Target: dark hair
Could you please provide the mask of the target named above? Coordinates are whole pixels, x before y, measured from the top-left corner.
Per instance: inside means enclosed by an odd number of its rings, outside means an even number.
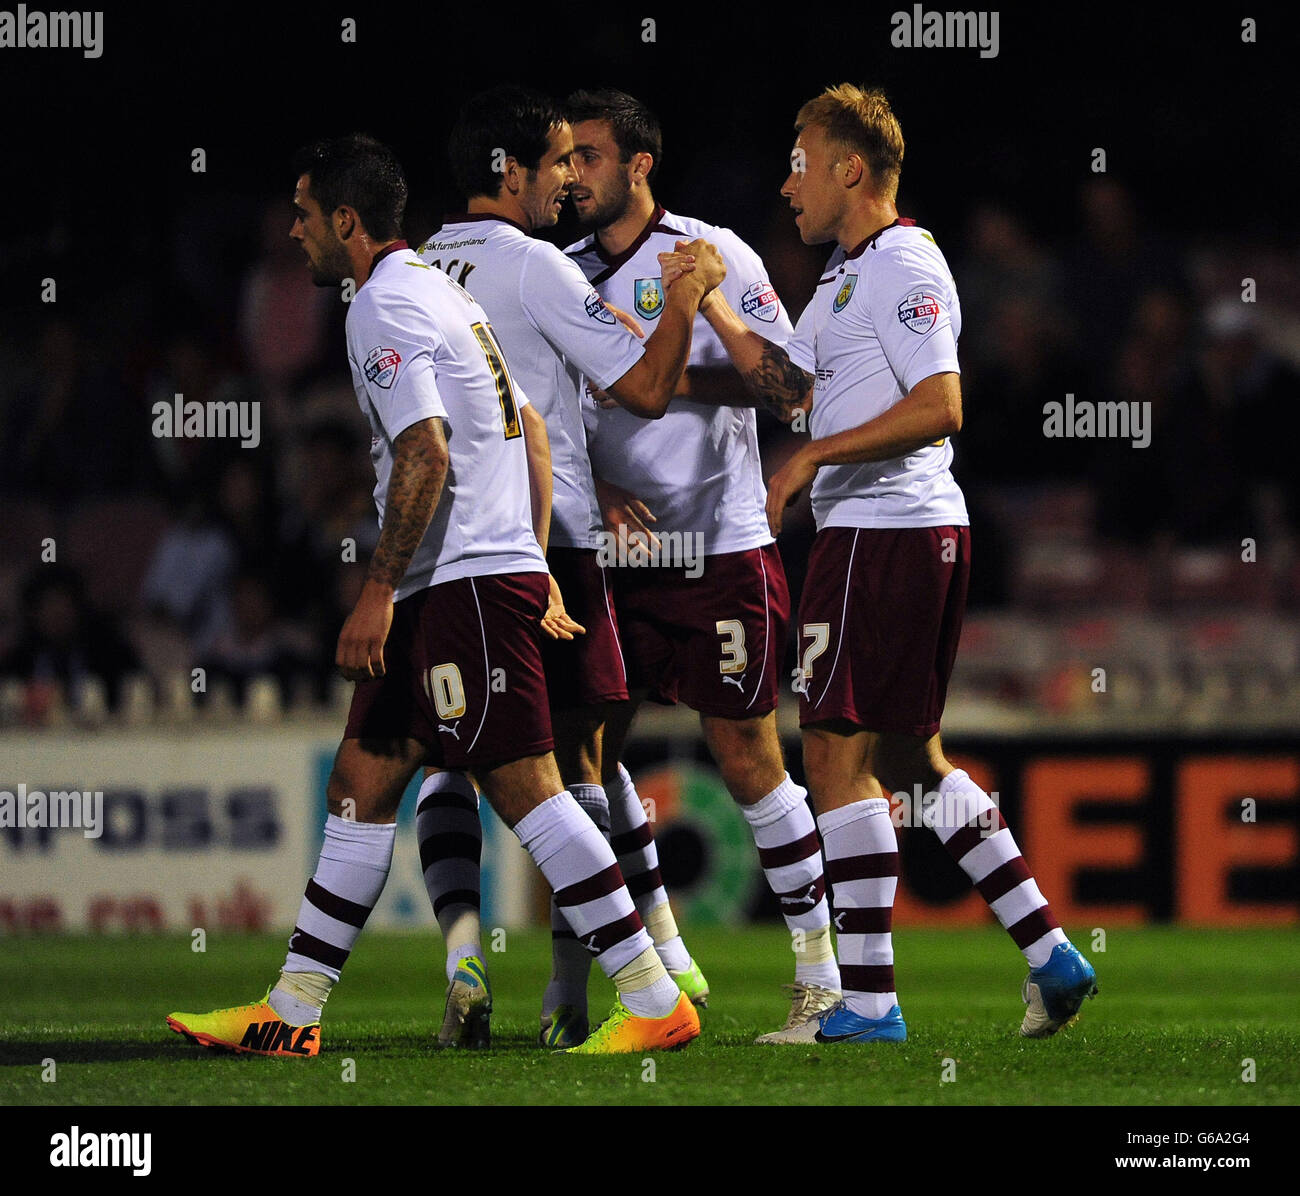
[[[300,149],[294,157],[295,174],[310,176],[310,192],[328,218],[341,204],[356,210],[367,233],[380,242],[399,238],[408,194],[404,173],[393,151],[373,138],[362,133],[332,139],[322,139]]]
[[[515,158],[526,170],[537,170],[547,149],[550,131],[565,120],[564,114],[556,102],[537,92],[515,85],[504,85],[476,94],[465,104],[450,135],[447,153],[458,190],[468,199],[480,196],[495,198],[499,193],[502,180],[502,155]]]
[[[623,163],[629,162],[632,154],[644,152],[652,155],[653,163],[646,180],[652,179],[662,157],[662,132],[658,119],[642,102],[624,92],[614,89],[601,89],[593,91],[580,90],[569,96],[566,102],[566,115],[571,124],[587,120],[603,120],[609,123]]]

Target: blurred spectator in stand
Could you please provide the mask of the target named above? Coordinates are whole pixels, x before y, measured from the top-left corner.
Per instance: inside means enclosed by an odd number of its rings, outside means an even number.
[[[229,532],[220,525],[209,505],[196,494],[178,504],[177,519],[159,541],[142,586],[141,604],[149,615],[166,620],[189,637],[196,653],[203,654],[228,620],[228,584],[237,564],[237,549]]]
[[[1094,474],[1099,484],[1098,525],[1102,535],[1134,543],[1210,544],[1240,537],[1249,515],[1252,471],[1243,453],[1238,411],[1230,393],[1213,394],[1198,376],[1188,334],[1188,315],[1182,300],[1169,291],[1152,291],[1141,298],[1134,324],[1120,351],[1114,399],[1149,404],[1149,447],[1135,449],[1127,440],[1096,441]]]
[[[215,487],[215,520],[222,527],[242,568],[265,570],[277,568],[283,563],[281,548],[276,535],[278,518],[271,482],[266,473],[266,459],[246,450],[234,448],[220,465]]]
[[[292,417],[287,409],[287,396],[292,386],[321,361],[330,307],[341,306],[337,290],[314,286],[301,251],[288,235],[291,213],[282,198],[268,204],[263,213],[260,257],[248,270],[242,283],[238,315],[239,338],[243,355],[255,379],[260,393],[269,401],[271,426],[283,433]]]
[[[1118,397],[1108,391],[1115,379],[1119,352],[1130,329],[1139,298],[1155,288],[1183,291],[1183,278],[1176,257],[1160,236],[1148,228],[1140,228],[1132,195],[1125,183],[1101,174],[1082,186],[1080,199],[1084,233],[1070,257],[1065,290],[1069,310],[1078,322],[1077,341],[1084,363],[1091,367],[1089,384],[1078,397],[1100,402]]]
[[[141,482],[145,455],[142,446],[148,434],[147,413],[140,411],[138,424],[128,418],[128,404],[121,385],[102,361],[99,347],[88,340],[81,326],[66,316],[53,315],[39,335],[35,368],[18,387],[8,407],[4,440],[6,465],[0,489],[58,502],[122,491]]]
[[[1044,339],[1054,346],[1061,341],[1061,267],[1038,245],[1018,217],[998,204],[985,202],[976,209],[968,224],[966,253],[956,260],[955,276],[958,283],[962,309],[961,355],[963,368],[977,368],[996,359],[999,346],[997,315],[1000,305],[1009,301],[1024,305]]]
[[[223,365],[205,333],[182,330],[167,340],[162,366],[149,381],[147,405],[150,411],[158,401],[173,406],[177,394],[183,395],[183,403],[243,403],[256,401],[256,396],[245,377]],[[166,488],[175,494],[185,494],[195,485],[198,478],[212,479],[229,450],[240,443],[237,438],[193,437],[178,436],[158,437],[150,435],[148,439],[158,468],[165,480]],[[267,452],[270,438],[265,412],[261,412],[259,431],[261,445],[259,450],[241,450]],[[151,430],[152,420],[145,426]]]
[[[296,491],[288,503],[279,527],[279,542],[291,566],[279,569],[280,592],[285,608],[299,614],[325,615],[322,596],[329,593],[337,567],[348,557],[365,566],[378,541],[379,532],[372,495],[373,475],[365,453],[365,432],[336,418],[325,418],[309,426],[303,433],[301,469]]]
[[[963,295],[963,331],[960,346],[964,406],[968,416],[957,441],[962,450],[963,488],[970,481],[1009,483],[1046,481],[1052,483],[1085,477],[1090,454],[1086,440],[1044,438],[1045,405],[1050,402],[1065,403],[1067,394],[1081,392],[1087,378],[1077,358],[1066,350],[1051,311],[1025,295],[1014,294],[991,300],[992,310],[983,314],[986,342],[972,346],[972,357],[978,349],[979,364],[966,367],[967,338],[964,323],[968,309]]]
[[[206,670],[209,688],[215,680],[230,682],[236,701],[243,703],[250,680],[264,676],[274,678],[279,685],[282,704],[290,701],[295,677],[313,670],[313,646],[309,634],[281,618],[276,609],[272,583],[267,575],[253,568],[239,571],[233,582],[228,621],[199,658],[199,665]]]
[[[1300,475],[1295,456],[1300,436],[1300,372],[1265,346],[1260,337],[1260,315],[1236,296],[1216,301],[1205,315],[1205,343],[1197,355],[1191,389],[1206,406],[1232,411],[1238,431],[1240,461],[1261,516],[1265,509],[1294,533],[1300,528]]]
[[[1017,217],[994,203],[978,207],[968,228],[968,249],[954,271],[962,302],[961,358],[964,399],[970,416],[958,440],[963,489],[986,482],[1058,481],[1083,475],[1087,452],[1074,441],[1053,442],[1049,451],[1042,438],[1043,405],[1081,387],[1084,380],[1076,358],[1069,351],[1061,298],[1061,268],[1034,240]]]
[[[17,641],[0,663],[0,676],[15,676],[37,685],[60,685],[68,701],[75,701],[77,688],[82,681],[97,678],[103,683],[110,708],[116,708],[123,678],[140,668],[137,656],[113,622],[89,605],[82,576],[70,567],[53,563],[38,566],[29,576],[22,589],[20,625]]]

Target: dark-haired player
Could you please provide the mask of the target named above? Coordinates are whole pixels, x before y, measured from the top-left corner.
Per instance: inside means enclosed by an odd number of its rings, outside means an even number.
[[[663,419],[649,424],[628,411],[588,404],[589,447],[607,525],[637,524],[640,510],[652,513],[654,535],[700,544],[703,568],[617,569],[615,590],[633,701],[612,715],[606,730],[605,779],[613,812],[624,808],[644,822],[631,778],[618,759],[639,700],[682,701],[699,712],[706,741],[754,836],[764,873],[792,933],[795,967],[792,1005],[784,1027],[759,1041],[778,1041],[839,1000],[839,979],[830,936],[820,846],[804,789],[792,781],[784,766],[775,716],[790,600],[782,564],[764,516],[764,494],[753,401],[739,384],[722,345],[703,319],[697,319],[685,383]],[[578,92],[566,102],[575,137],[573,205],[592,235],[567,250],[603,298],[650,326],[662,319],[672,294],[664,292],[658,255],[700,238],[717,246],[728,267],[720,288],[748,328],[784,343],[792,329],[758,255],[730,230],[667,212],[654,198],[651,184],[663,149],[659,122],[644,104],[621,91]]]
[[[370,424],[381,532],[361,595],[340,634],[336,663],[357,688],[328,786],[329,814],[317,871],[308,884],[281,975],[260,1002],[206,1014],[171,1014],[168,1025],[202,1044],[275,1055],[317,1054],[321,1009],[385,883],[391,861],[398,804],[409,779],[424,762],[472,771],[499,816],[514,830],[559,896],[567,916],[620,991],[614,1016],[576,1050],[589,1053],[672,1048],[699,1035],[698,1015],[660,964],[603,836],[565,789],[555,765],[537,625],[548,612],[550,581],[532,522],[528,440],[546,435],[511,378],[485,313],[462,288],[418,258],[399,237],[407,185],[390,150],[367,138],[354,136],[310,145],[298,158],[292,237],[304,249],[315,282],[330,287],[352,277],[358,288],[347,315],[347,344],[357,399]]]
[[[569,613],[586,634],[544,642],[543,653],[559,769],[567,789],[607,836],[610,831],[610,804],[601,785],[602,730],[608,704],[626,702],[628,694],[617,620],[599,554],[601,528],[580,405],[584,378],[639,415],[652,417],[667,408],[686,365],[699,293],[676,295],[645,345],[615,318],[575,264],[553,245],[530,234],[554,224],[574,178],[572,133],[559,107],[538,93],[508,84],[469,99],[451,133],[447,154],[467,211],[449,217],[418,251],[422,260],[463,284],[487,312],[512,373],[547,423],[554,488],[550,525],[539,536]],[[440,1041],[484,1040],[490,995],[482,968],[478,915],[480,831],[473,787],[462,773],[434,772],[423,783],[417,825],[426,885],[447,944],[448,1006]],[[549,1046],[574,1045],[588,1036],[587,985],[591,956],[552,899],[553,971],[541,1008],[541,1038]],[[661,882],[648,884],[640,868],[625,879],[668,973],[698,1005],[706,1002],[708,987],[680,937]],[[696,273],[703,282],[709,250],[701,246],[695,256]],[[640,863],[624,852],[619,865]]]

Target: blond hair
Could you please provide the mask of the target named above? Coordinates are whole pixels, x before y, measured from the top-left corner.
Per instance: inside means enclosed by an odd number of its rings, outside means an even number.
[[[798,134],[808,127],[820,128],[828,140],[841,149],[860,154],[868,166],[873,183],[882,197],[892,200],[896,195],[904,152],[903,132],[882,89],[864,89],[848,83],[826,88],[823,93],[803,105],[796,116],[795,130]]]

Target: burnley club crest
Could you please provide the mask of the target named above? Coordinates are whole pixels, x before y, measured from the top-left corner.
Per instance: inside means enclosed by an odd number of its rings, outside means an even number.
[[[858,274],[850,274],[845,277],[844,281],[833,302],[833,311],[837,314],[843,310],[847,305],[855,288],[858,278]]]
[[[636,314],[646,318],[658,317],[664,306],[664,294],[660,278],[636,279],[634,294]]]

